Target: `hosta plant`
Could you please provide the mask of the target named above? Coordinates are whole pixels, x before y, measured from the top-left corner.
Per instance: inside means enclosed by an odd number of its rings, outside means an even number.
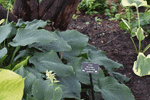
[[[4,69],[8,69],[13,71],[25,78],[25,85],[24,92],[22,100],[64,100],[67,98],[73,98],[77,100],[81,100],[81,92],[86,92],[90,99],[90,94],[91,94],[89,86],[90,86],[90,81],[89,74],[81,72],[82,62],[87,62],[96,63],[103,67],[104,71],[99,67],[99,74],[92,74],[93,83],[94,87],[95,98],[101,99],[102,98],[106,100],[134,100],[134,97],[130,90],[124,83],[129,79],[113,70],[123,66],[122,65],[111,60],[106,57],[105,52],[98,49],[88,44],[88,37],[75,30],[69,30],[60,32],[58,31],[53,32],[42,29],[47,25],[47,21],[38,20],[34,20],[31,22],[25,22],[21,19],[16,23],[12,22],[6,25],[0,26],[0,68]],[[82,88],[83,85],[88,88]]]
[[[144,32],[143,28],[141,27],[141,23],[139,11],[138,12],[139,7],[144,6],[148,6],[147,3],[147,1],[139,0],[122,0],[122,5],[126,7],[126,6],[131,7],[131,6],[135,6],[137,13],[138,20],[137,23],[138,21],[138,26],[134,28],[133,28],[131,23],[130,22],[130,18],[128,18],[128,23],[126,20],[122,19],[123,23],[121,24],[123,25],[122,28],[127,29],[130,34],[131,32],[131,39],[134,45],[136,51],[138,55],[137,57],[137,61],[134,62],[133,70],[136,75],[141,76],[150,75],[150,69],[149,65],[150,67],[149,58],[150,58],[148,54],[147,58],[144,54],[145,51],[150,48],[150,44],[146,46],[144,50],[141,49],[141,42],[145,39],[146,35]],[[135,44],[135,43],[132,37],[133,37],[136,36],[139,41],[139,45],[137,49],[137,46]],[[150,19],[148,18],[144,19],[148,21]],[[145,14],[144,16],[146,17]]]

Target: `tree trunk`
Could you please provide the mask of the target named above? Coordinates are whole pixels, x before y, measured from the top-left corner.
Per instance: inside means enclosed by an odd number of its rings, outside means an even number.
[[[17,19],[21,18],[25,21],[31,21],[35,19],[49,20],[53,22],[56,29],[58,28],[60,30],[66,30],[69,23],[77,7],[77,6],[81,0],[42,0],[39,4],[38,0],[15,0],[14,8],[13,11],[13,15],[11,12],[9,15],[9,21],[13,21],[17,22]],[[1,6],[0,7],[0,19],[5,18],[6,18],[7,12],[8,11]]]

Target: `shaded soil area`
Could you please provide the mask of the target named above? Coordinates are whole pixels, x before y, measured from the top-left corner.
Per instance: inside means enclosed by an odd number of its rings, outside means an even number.
[[[124,68],[121,68],[117,69],[118,72],[126,76],[131,79],[125,84],[131,89],[131,90],[134,96],[135,96],[135,100],[150,100],[150,76],[138,77],[140,76],[135,75],[132,69],[134,62],[137,58],[137,53],[136,55],[135,49],[132,42],[130,38],[130,34],[126,33],[125,32],[124,30],[120,29],[118,21],[109,21],[107,17],[103,15],[93,15],[89,16],[81,14],[77,19],[72,19],[68,27],[68,29],[73,30],[71,29],[76,30],[84,34],[89,36],[89,44],[90,44],[96,47],[101,50],[105,51],[108,58],[109,58],[116,62],[123,64]],[[147,46],[150,42],[150,37],[147,37],[144,42],[143,40],[142,46],[143,48]],[[103,20],[100,25],[95,21],[95,17],[98,17],[102,19]],[[150,54],[150,49],[147,51],[146,51],[145,55]],[[137,46],[138,45],[138,41],[135,37],[134,39]]]

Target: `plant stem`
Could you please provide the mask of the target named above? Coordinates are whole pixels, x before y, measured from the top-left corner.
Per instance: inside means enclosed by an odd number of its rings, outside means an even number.
[[[138,25],[140,28],[140,18],[138,8],[137,6],[136,8],[138,19]]]
[[[141,50],[141,41],[139,41],[139,53]]]
[[[53,79],[53,100],[55,100],[55,84]]]
[[[62,61],[63,52],[61,52],[61,55],[60,60]]]
[[[150,44],[149,43],[143,51],[144,54],[150,47]]]
[[[13,55],[10,61],[10,65],[12,63],[15,56],[15,55],[20,48],[20,46],[17,46],[14,52],[13,51]]]
[[[137,53],[138,55],[138,51],[134,41],[132,37],[130,37],[134,46]]]
[[[5,25],[7,25],[8,21],[9,12],[11,0],[9,0],[9,4],[8,8],[6,21]]]
[[[131,22],[130,17],[130,8],[129,6],[127,10],[129,11],[126,11],[128,18],[128,23],[130,27],[130,20]]]

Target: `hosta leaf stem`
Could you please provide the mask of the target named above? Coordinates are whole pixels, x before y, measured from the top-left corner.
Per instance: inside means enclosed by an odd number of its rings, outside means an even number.
[[[138,55],[138,51],[134,41],[132,37],[130,37],[134,46],[137,53]]]

